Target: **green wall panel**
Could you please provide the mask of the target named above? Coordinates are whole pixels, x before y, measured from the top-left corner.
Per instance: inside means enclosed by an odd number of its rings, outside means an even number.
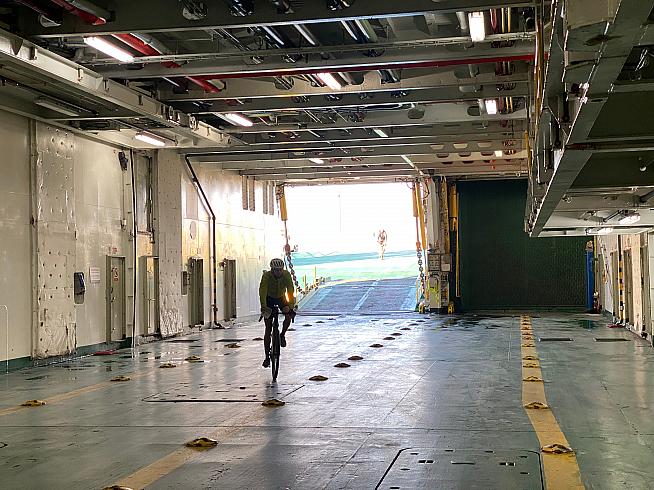
[[[585,245],[588,239],[583,237],[531,238],[522,230],[526,200],[526,181],[518,180],[459,182],[458,187],[460,198],[459,205],[461,288],[463,310],[564,307],[583,307],[585,303]]]

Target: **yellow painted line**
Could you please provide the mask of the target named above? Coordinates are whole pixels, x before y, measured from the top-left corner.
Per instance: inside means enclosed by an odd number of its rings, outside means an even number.
[[[46,403],[45,408],[49,405],[71,399],[84,394],[89,393],[114,386],[124,384],[117,382],[105,381],[67,392],[43,399]],[[19,412],[23,410],[35,410],[42,409],[42,407],[28,407],[20,405],[0,410],[0,416],[8,415]],[[130,378],[133,380],[152,374],[152,372],[137,374],[129,374]]]
[[[549,454],[541,451],[546,489],[584,489],[577,460],[575,454]],[[551,408],[549,409],[525,409],[542,447],[553,444],[561,444],[565,446],[570,446],[557,421]],[[548,405],[543,382],[522,381],[522,400],[524,405],[534,402],[538,402]],[[523,380],[531,375],[543,379],[539,361],[522,360],[523,365],[522,370]],[[529,317],[521,316],[521,329],[525,326],[529,326],[529,330],[521,330],[523,337],[534,333],[531,329],[531,321]],[[521,347],[521,357],[532,356],[538,358],[537,347]],[[524,367],[526,363],[538,365],[536,367]]]
[[[195,459],[199,459],[204,451],[208,451],[212,449],[194,449],[181,446],[180,448],[144,467],[115,483],[117,485],[137,489],[144,488]],[[264,408],[257,404],[255,407],[223,422],[230,427],[222,427],[203,435],[219,442],[244,429],[244,427],[262,419],[270,412],[271,408]]]

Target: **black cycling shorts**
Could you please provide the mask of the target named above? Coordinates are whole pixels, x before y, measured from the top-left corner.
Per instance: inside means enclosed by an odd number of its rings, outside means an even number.
[[[275,298],[268,296],[267,295],[266,302],[266,306],[270,308],[277,307],[281,310],[284,306],[289,306],[289,304],[285,297],[279,298]]]

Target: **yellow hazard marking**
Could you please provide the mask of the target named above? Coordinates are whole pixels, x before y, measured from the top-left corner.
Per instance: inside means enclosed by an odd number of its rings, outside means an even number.
[[[525,343],[521,344],[521,347],[535,347],[535,344],[533,343]]]
[[[110,379],[111,382],[123,382],[130,381],[132,377],[120,375]]]
[[[528,362],[523,364],[522,400],[527,414],[541,445],[541,453],[546,489],[584,489],[576,457],[573,452],[565,452],[562,448],[570,449],[569,444],[558,423],[552,409],[542,409],[548,406],[545,394],[544,383],[537,381],[542,381],[542,372],[538,363]],[[522,344],[521,348],[523,356],[537,354],[535,346]],[[532,335],[526,335],[523,331],[522,340],[533,340]],[[521,323],[532,323],[528,317],[521,316]]]
[[[334,367],[341,368],[346,368],[350,367],[350,364],[342,362],[335,364]]]
[[[267,407],[277,407],[284,406],[286,402],[273,398],[265,401],[260,405]]]
[[[185,444],[186,447],[197,448],[201,449],[210,448],[217,446],[218,442],[214,439],[206,437],[199,437],[190,441]]]
[[[522,357],[523,360],[531,361],[538,360],[538,357],[536,356],[531,355],[527,355]]]
[[[35,407],[42,406],[46,405],[46,402],[41,400],[28,400],[21,404],[21,406],[26,407]]]
[[[309,380],[314,381],[325,381],[329,378],[322,375],[316,375],[311,377],[310,376]]]

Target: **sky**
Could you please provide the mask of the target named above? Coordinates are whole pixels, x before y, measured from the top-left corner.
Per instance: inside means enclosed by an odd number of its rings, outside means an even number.
[[[413,213],[411,188],[405,183],[390,183],[386,184],[362,184],[289,187],[285,188],[288,211],[288,225],[291,247],[297,244],[299,252],[316,254],[343,253],[376,252],[378,248],[376,238],[377,231],[382,227],[387,233],[387,251],[411,250],[415,248],[416,234]]]

